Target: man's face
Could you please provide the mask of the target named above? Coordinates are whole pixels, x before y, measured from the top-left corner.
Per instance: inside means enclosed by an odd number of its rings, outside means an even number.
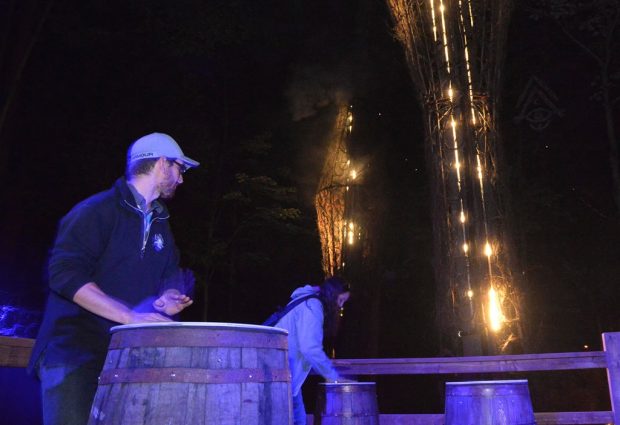
[[[177,186],[183,183],[183,179],[182,174],[184,170],[184,165],[175,161],[165,161],[163,177],[159,184],[160,197],[164,199],[171,199],[174,195]]]

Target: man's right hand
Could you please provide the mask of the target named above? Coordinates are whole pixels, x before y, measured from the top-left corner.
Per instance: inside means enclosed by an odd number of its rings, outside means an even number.
[[[115,322],[122,324],[147,323],[150,322],[169,322],[173,320],[157,312],[141,313],[132,310],[122,303],[106,294],[93,282],[89,282],[81,287],[74,295],[73,301],[90,312]]]

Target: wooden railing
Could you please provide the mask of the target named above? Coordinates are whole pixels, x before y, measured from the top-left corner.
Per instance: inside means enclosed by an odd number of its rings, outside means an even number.
[[[342,375],[417,375],[442,374],[504,373],[590,369],[606,369],[607,373],[610,399],[612,411],[566,412],[535,412],[535,417],[538,425],[565,424],[581,424],[612,423],[620,425],[620,332],[602,334],[604,351],[571,353],[557,353],[472,357],[429,358],[375,359],[341,359],[333,361]],[[26,367],[35,340],[19,338],[0,337],[0,367]],[[381,414],[381,425],[444,425],[443,414]]]
[[[24,338],[20,338],[0,336],[0,367],[25,367],[27,366],[34,343],[34,339]]]
[[[504,373],[590,369],[606,369],[612,410],[608,411],[566,412],[535,412],[535,418],[538,425],[565,424],[620,424],[620,333],[603,333],[604,351],[593,352],[536,354],[470,357],[429,358],[377,359],[341,359],[333,361],[339,372],[344,375],[413,375],[446,374]],[[380,417],[381,425],[443,425],[444,421],[443,414],[413,414],[391,415],[382,414]]]

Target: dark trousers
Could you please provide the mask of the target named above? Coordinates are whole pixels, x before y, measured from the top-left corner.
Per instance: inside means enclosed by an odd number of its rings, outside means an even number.
[[[99,362],[91,362],[80,365],[59,365],[47,366],[43,357],[37,367],[37,373],[41,382],[43,421],[44,425],[87,425],[93,400],[97,389],[98,377],[102,367]]]

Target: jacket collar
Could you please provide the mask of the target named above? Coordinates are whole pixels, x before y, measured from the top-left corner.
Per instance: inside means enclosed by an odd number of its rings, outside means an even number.
[[[132,191],[129,186],[129,185],[124,177],[120,177],[115,184],[115,188],[118,194],[121,199],[121,203],[127,206],[127,205],[131,207],[135,210],[141,210]],[[155,215],[161,218],[169,218],[169,213],[164,203],[158,199],[153,201],[152,204]]]

